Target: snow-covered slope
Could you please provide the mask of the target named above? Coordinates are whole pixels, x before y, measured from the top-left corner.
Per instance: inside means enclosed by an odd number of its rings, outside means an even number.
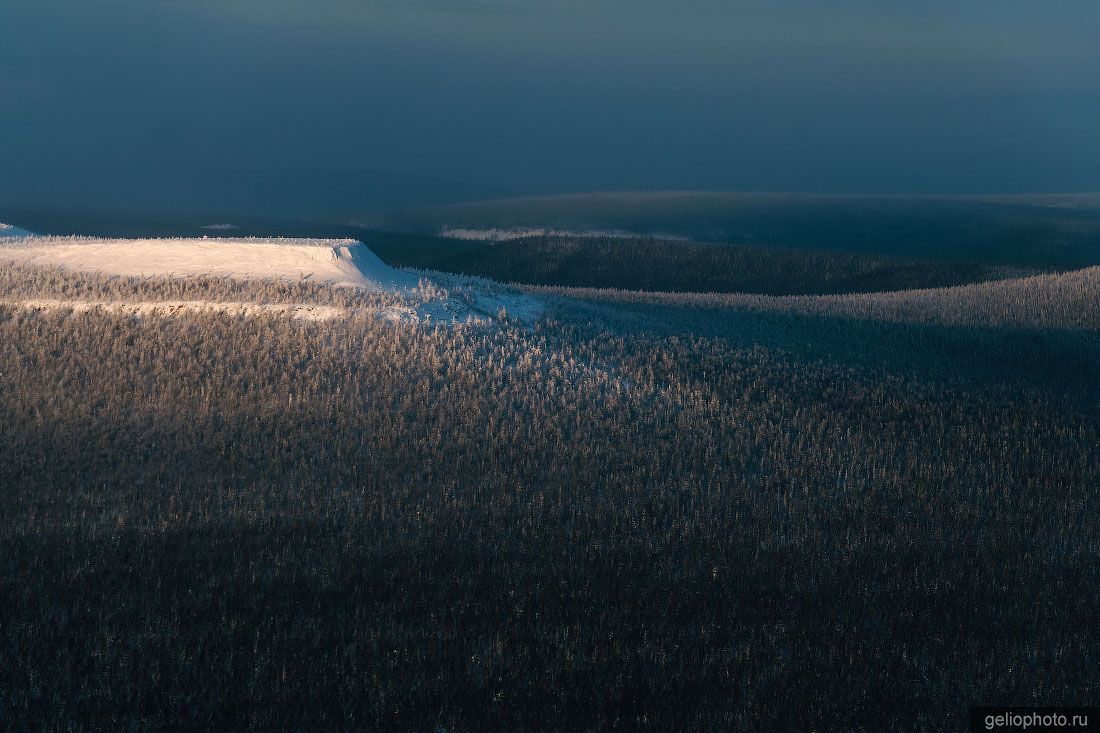
[[[0,222],[0,241],[7,239],[18,239],[31,236],[35,236],[30,232],[5,223]]]
[[[416,288],[418,281],[417,275],[388,267],[363,245],[353,240],[229,239],[95,239],[27,237],[16,241],[0,242],[0,259],[21,264],[56,266],[128,276],[183,276],[196,275],[245,279],[286,279],[393,291]]]
[[[494,317],[503,309],[511,316],[533,321],[543,309],[540,301],[494,282],[478,278],[396,269],[385,264],[365,245],[355,240],[224,238],[170,239],[113,239],[27,236],[20,238],[0,238],[0,263],[53,267],[132,277],[208,277],[242,279],[277,279],[400,294],[410,303],[409,315],[419,320],[456,321]]]

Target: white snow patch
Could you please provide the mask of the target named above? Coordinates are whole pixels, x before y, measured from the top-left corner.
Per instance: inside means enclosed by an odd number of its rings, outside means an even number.
[[[23,229],[18,228],[12,225],[0,222],[0,242],[6,239],[20,239],[35,236],[33,233]]]
[[[443,302],[453,316],[460,319],[472,316],[476,321],[501,316],[529,323],[535,322],[544,310],[543,302],[512,287],[485,278],[434,271],[425,271],[424,276],[432,285],[443,289],[447,296]]]
[[[543,310],[540,300],[486,279],[392,268],[380,260],[367,246],[354,240],[227,238],[166,239],[121,239],[29,237],[0,240],[0,261],[23,265],[58,267],[132,277],[226,277],[236,279],[272,279],[307,282],[403,295],[410,308],[383,315],[396,319],[452,322],[492,320],[504,309],[509,317],[533,322]]]
[[[418,277],[389,268],[363,245],[353,240],[235,239],[119,239],[33,238],[0,244],[0,259],[21,264],[54,266],[126,276],[167,277],[196,276],[305,281],[386,291],[416,288]]]

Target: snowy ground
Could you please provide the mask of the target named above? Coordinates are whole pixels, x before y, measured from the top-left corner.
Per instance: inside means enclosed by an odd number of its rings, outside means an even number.
[[[449,321],[484,320],[494,318],[503,310],[511,317],[533,322],[542,310],[541,300],[485,279],[390,268],[365,245],[354,240],[223,238],[169,239],[115,239],[39,237],[9,227],[0,234],[0,263],[55,267],[133,277],[182,278],[196,276],[242,279],[274,279],[322,284],[398,294],[406,298],[411,306],[400,314],[410,320]],[[198,307],[194,302],[177,306],[188,310]]]
[[[14,243],[0,242],[0,258],[22,264],[56,266],[128,276],[183,277],[194,275],[246,279],[281,279],[385,290],[417,288],[418,276],[388,267],[363,245],[351,240],[238,239],[98,239],[25,237]]]
[[[17,239],[32,236],[32,233],[5,223],[0,223],[0,240],[7,239]]]

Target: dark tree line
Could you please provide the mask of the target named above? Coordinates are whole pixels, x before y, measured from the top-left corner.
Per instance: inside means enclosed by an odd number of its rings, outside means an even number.
[[[952,326],[1015,327],[1100,331],[1100,266],[1075,271],[961,285],[956,287],[840,295],[779,297],[747,293],[660,292],[603,288],[525,287],[528,293],[564,296],[572,299],[674,307],[784,314],[809,317],[830,317],[885,322],[913,322]]]
[[[958,260],[902,257],[896,255],[741,244],[716,245],[664,239],[566,236],[533,236],[499,242],[454,240],[378,234],[366,240],[373,250],[391,265],[455,272],[528,285],[676,292],[750,293],[776,295],[805,295],[868,292],[949,286],[1021,275],[1033,270]]]

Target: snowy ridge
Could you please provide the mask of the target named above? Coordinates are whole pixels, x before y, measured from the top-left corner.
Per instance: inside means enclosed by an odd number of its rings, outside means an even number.
[[[485,279],[434,273],[425,273],[389,267],[363,243],[349,239],[216,238],[138,239],[110,239],[83,237],[47,237],[25,236],[0,238],[0,261],[18,265],[54,267],[129,277],[170,278],[202,277],[303,282],[396,294],[405,299],[410,308],[400,310],[405,320],[444,322],[485,321],[506,313],[510,316],[533,321],[543,309],[540,300]]]

